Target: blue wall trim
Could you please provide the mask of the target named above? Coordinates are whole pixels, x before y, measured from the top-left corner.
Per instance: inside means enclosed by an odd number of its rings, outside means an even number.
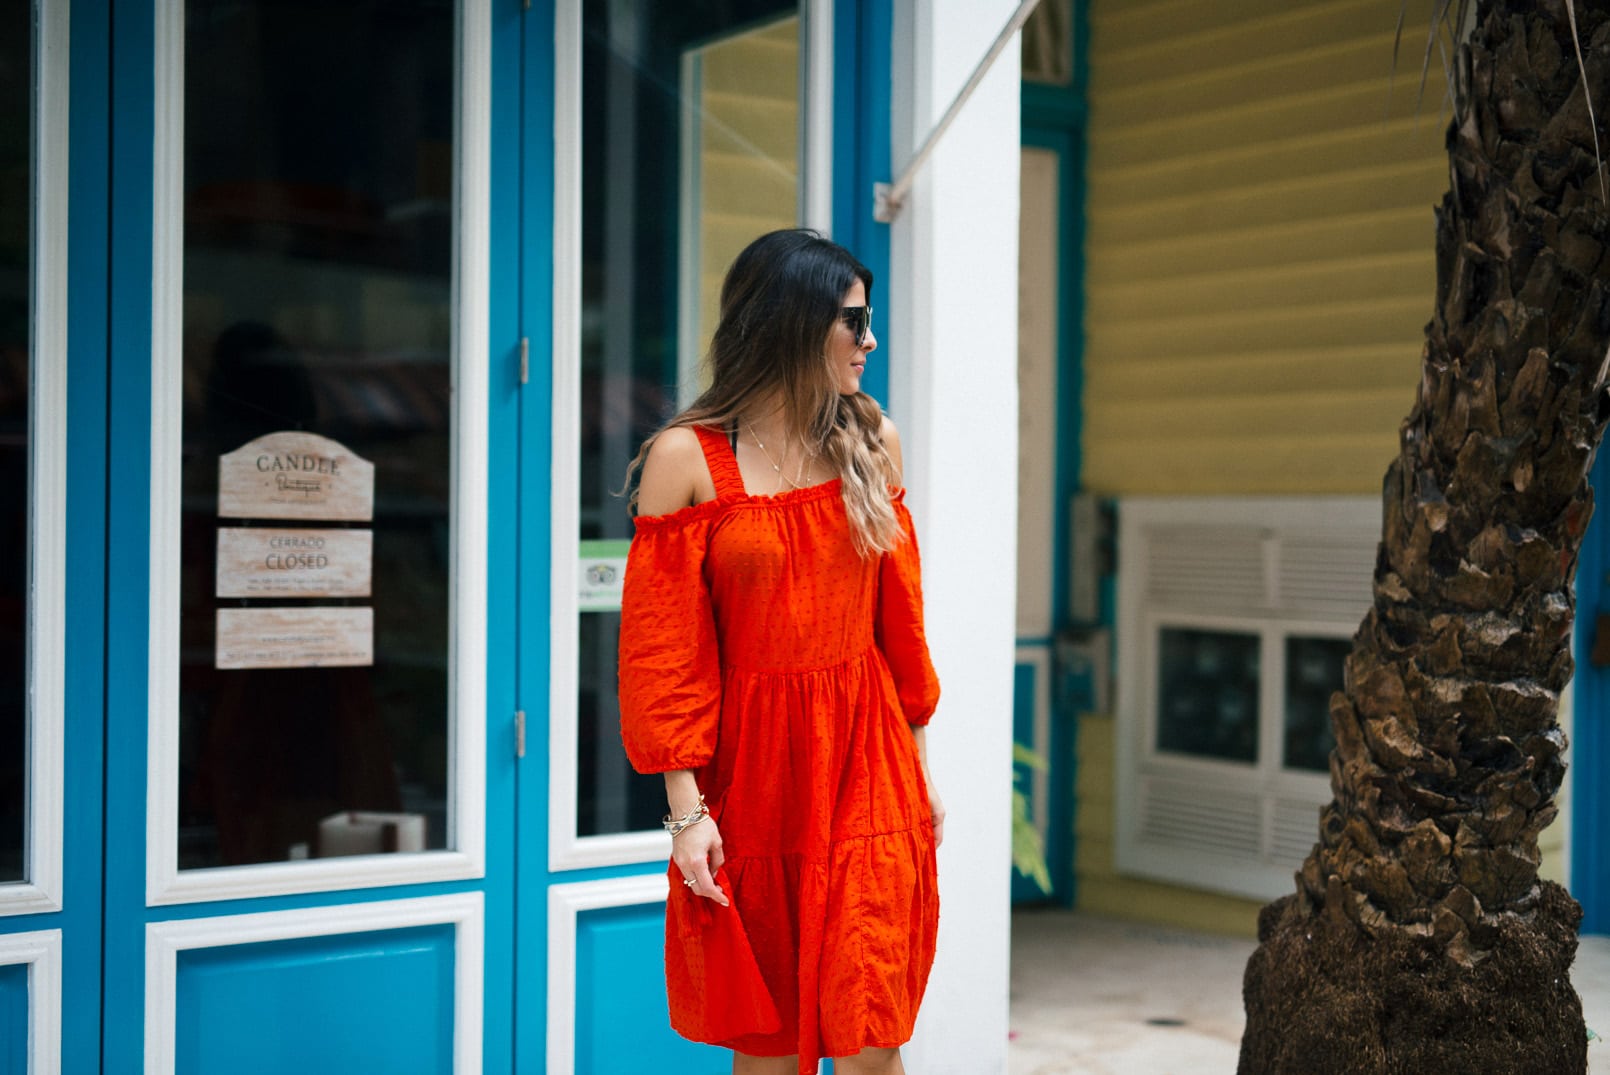
[[[1595,667],[1588,658],[1594,645],[1599,613],[1610,613],[1610,493],[1610,452],[1600,451],[1589,476],[1598,504],[1583,543],[1577,567],[1577,606],[1573,645],[1576,662],[1572,740],[1569,761],[1572,768],[1570,845],[1572,894],[1583,907],[1582,933],[1610,932],[1610,835],[1610,789],[1605,781],[1610,764],[1610,733],[1605,725],[1610,714],[1610,669]]]

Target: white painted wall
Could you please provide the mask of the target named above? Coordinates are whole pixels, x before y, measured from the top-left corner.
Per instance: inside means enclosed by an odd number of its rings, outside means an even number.
[[[906,1069],[926,1075],[986,1075],[1007,1070],[1012,676],[1014,657],[1017,455],[1016,331],[1019,179],[1019,52],[1015,41],[998,60],[919,178],[894,226],[889,304],[895,309],[889,409],[902,429],[906,480],[922,543],[927,629],[944,694],[929,737],[930,765],[948,811],[946,839],[940,851],[941,913],[938,956],[915,1038],[906,1051]],[[1013,0],[901,0],[896,4],[893,151],[897,173],[961,87],[1017,6]]]

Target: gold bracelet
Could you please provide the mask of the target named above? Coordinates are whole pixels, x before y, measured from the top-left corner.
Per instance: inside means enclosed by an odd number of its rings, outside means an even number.
[[[702,793],[695,807],[680,819],[673,819],[668,813],[662,820],[663,827],[673,838],[680,834],[683,830],[703,820],[710,815]]]

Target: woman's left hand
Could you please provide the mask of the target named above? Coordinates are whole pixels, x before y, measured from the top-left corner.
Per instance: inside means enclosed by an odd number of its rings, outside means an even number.
[[[936,788],[929,769],[926,742],[926,726],[912,725],[911,730],[916,751],[919,768],[927,794],[936,847],[942,843],[945,814],[945,808]]]

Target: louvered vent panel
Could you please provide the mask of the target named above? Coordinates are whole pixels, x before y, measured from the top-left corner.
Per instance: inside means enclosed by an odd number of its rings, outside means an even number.
[[[1200,851],[1207,850],[1256,860],[1261,857],[1261,807],[1257,796],[1237,793],[1210,786],[1173,780],[1149,778],[1143,780],[1139,837],[1142,843]]]
[[[1319,807],[1313,802],[1281,798],[1273,802],[1270,856],[1274,863],[1298,869],[1319,837]]]
[[[1283,611],[1356,620],[1362,617],[1369,607],[1377,541],[1374,531],[1343,531],[1330,535],[1285,532],[1280,543],[1277,604]]]
[[[1263,554],[1264,529],[1258,528],[1197,525],[1159,525],[1147,530],[1147,597],[1163,607],[1214,611],[1263,607],[1266,589]]]

